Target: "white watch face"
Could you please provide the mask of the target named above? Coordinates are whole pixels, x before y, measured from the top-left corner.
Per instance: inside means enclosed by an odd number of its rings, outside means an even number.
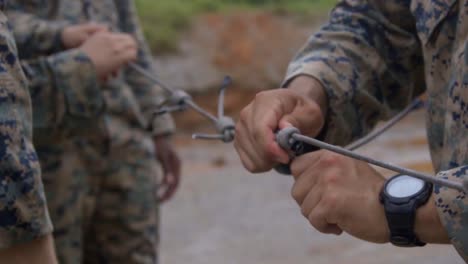
[[[418,193],[424,188],[425,182],[419,179],[410,176],[402,175],[391,180],[388,184],[386,188],[386,192],[393,197],[398,198],[403,198],[410,197]]]

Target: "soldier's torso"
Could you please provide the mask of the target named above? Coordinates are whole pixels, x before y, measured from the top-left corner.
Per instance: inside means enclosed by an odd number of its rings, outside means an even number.
[[[22,241],[29,241],[51,231],[51,225],[45,206],[45,199],[40,174],[40,168],[34,148],[31,141],[32,135],[32,121],[31,102],[25,77],[19,64],[15,42],[4,12],[5,1],[0,0],[0,212],[1,216],[0,221],[0,248],[6,248]]]
[[[427,122],[430,147],[437,171],[458,167],[468,163],[467,149],[468,145],[468,16],[468,0],[416,0],[410,5],[416,21],[416,27],[421,43],[424,55],[428,101],[428,107]]]

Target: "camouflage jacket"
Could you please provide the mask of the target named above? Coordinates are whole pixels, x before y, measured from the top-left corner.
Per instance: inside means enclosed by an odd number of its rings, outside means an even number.
[[[21,69],[17,56],[16,46],[8,25],[6,17],[3,13],[5,1],[0,1],[0,249],[4,249],[20,243],[28,242],[52,232],[52,226],[48,213],[41,178],[40,166],[33,146],[31,142],[32,134],[32,124],[31,103],[28,91],[26,79]]]
[[[389,118],[407,105],[412,99],[426,91],[428,95],[427,128],[433,162],[439,177],[459,181],[468,176],[468,24],[468,0],[390,0],[386,1],[374,0],[342,0],[331,13],[329,21],[321,30],[312,36],[290,65],[286,82],[299,75],[313,76],[323,84],[329,97],[329,110],[325,137],[328,142],[344,145],[369,132],[378,121]],[[434,192],[440,217],[452,241],[464,259],[468,262],[468,198],[465,194],[449,189],[436,186]]]
[[[102,93],[99,86],[94,66],[88,57],[79,48],[67,51],[61,52],[45,57],[41,57],[34,59],[21,61],[22,67],[29,81],[29,88],[32,99],[33,113],[33,124],[35,136],[35,142],[40,142],[44,143],[49,142],[48,138],[56,140],[58,136],[68,138],[84,134],[81,128],[85,127],[88,132],[94,128],[99,129],[98,122],[96,122],[96,117],[104,108],[104,103]]]
[[[35,125],[40,126],[52,125],[57,126],[69,117],[74,117],[73,122],[66,122],[66,126],[76,124],[76,120],[88,117],[94,118],[102,109],[103,100],[106,113],[113,117],[125,120],[128,124],[144,128],[149,128],[154,135],[164,134],[172,132],[174,128],[172,120],[169,115],[156,118],[152,115],[153,111],[161,102],[162,91],[150,81],[133,70],[128,68],[117,78],[102,86],[97,84],[95,74],[86,55],[81,53],[77,50],[64,51],[60,39],[60,35],[65,25],[85,23],[91,21],[108,25],[110,28],[133,35],[139,45],[139,49],[137,64],[150,71],[154,72],[152,57],[140,27],[133,1],[127,0],[104,0],[100,1],[76,0],[47,1],[37,0],[11,0],[9,4],[10,10],[7,15],[11,21],[22,59],[27,60],[24,64],[26,72],[32,83],[34,105]],[[53,98],[57,101],[48,101],[44,102],[43,98]]]

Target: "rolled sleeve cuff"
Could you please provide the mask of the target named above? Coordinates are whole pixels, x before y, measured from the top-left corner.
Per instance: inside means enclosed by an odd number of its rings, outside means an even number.
[[[153,136],[160,136],[173,134],[175,131],[175,123],[171,116],[169,114],[165,114],[154,118],[152,122],[150,130]]]
[[[34,222],[26,223],[22,223],[20,227],[0,228],[0,250],[8,249],[18,245],[24,244],[52,234],[53,232],[53,226],[46,208],[43,208],[44,213],[39,217],[41,218],[36,218]],[[28,229],[23,228],[28,225]]]
[[[65,23],[51,23],[50,26],[50,33],[45,36],[46,37],[50,38],[51,44],[50,43],[51,52],[59,52],[64,50],[65,49],[64,45],[62,41],[62,33],[65,28],[65,27],[69,25]]]
[[[58,55],[51,58],[50,65],[53,65],[52,69],[55,83],[58,89],[64,93],[66,106],[66,114],[73,117],[92,118],[103,111],[104,101],[97,77],[94,65],[90,59],[85,53],[78,49],[74,49],[69,51],[63,52]]]
[[[436,205],[440,218],[453,244],[463,259],[468,262],[468,198],[465,193],[444,187],[436,186],[434,190]],[[440,178],[461,182],[468,177],[468,166],[464,166],[452,170],[441,172],[436,176]]]
[[[352,132],[354,128],[350,126],[349,120],[353,120],[355,117],[351,114],[355,112],[352,105],[346,102],[345,97],[346,96],[339,87],[339,82],[336,72],[328,66],[322,61],[313,62],[300,64],[291,64],[289,68],[288,73],[282,86],[285,87],[297,77],[303,75],[312,77],[319,81],[325,89],[328,99],[328,108],[325,126],[322,131],[321,138],[326,142],[337,145],[345,145],[349,143],[353,140],[353,134]]]

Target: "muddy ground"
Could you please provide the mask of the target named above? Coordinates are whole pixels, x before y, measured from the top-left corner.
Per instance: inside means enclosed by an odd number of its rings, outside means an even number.
[[[414,249],[401,249],[388,245],[376,245],[363,242],[346,235],[338,237],[320,234],[310,227],[289,195],[292,182],[291,178],[279,175],[273,172],[260,175],[251,175],[243,169],[231,145],[192,142],[185,136],[179,136],[178,143],[184,162],[184,178],[177,197],[162,207],[162,263],[173,264],[187,263],[196,264],[220,264],[249,263],[266,264],[301,263],[327,264],[350,263],[362,264],[373,263],[423,263],[427,264],[450,263],[463,263],[451,246],[430,246]],[[391,162],[426,171],[432,171],[425,136],[423,114],[418,113],[413,115],[376,141],[360,151],[369,155]]]

